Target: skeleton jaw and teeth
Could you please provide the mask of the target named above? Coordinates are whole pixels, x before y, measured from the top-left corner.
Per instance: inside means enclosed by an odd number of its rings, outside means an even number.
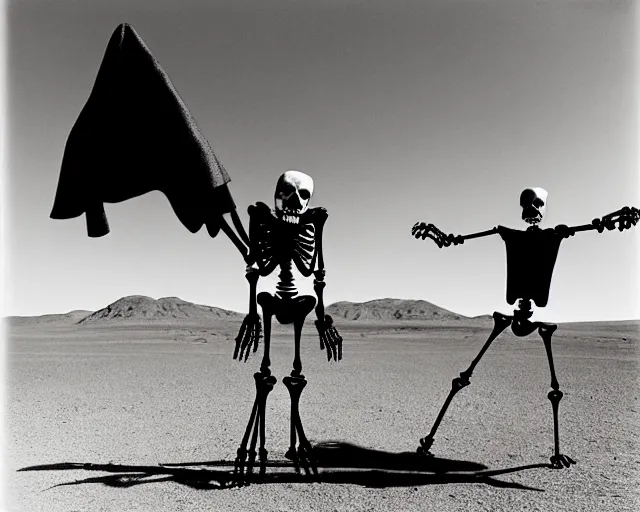
[[[287,209],[282,209],[280,219],[285,222],[292,224],[299,224],[299,219],[302,212],[294,211]]]
[[[301,215],[307,211],[310,199],[313,193],[313,181],[311,177],[299,171],[289,170],[280,176],[276,186],[275,197],[274,195],[276,216],[282,221],[289,224],[299,224]]]
[[[522,219],[533,226],[539,224],[542,220],[546,212],[548,192],[544,189],[539,187],[526,188],[521,194],[520,199],[520,205],[522,208]]]

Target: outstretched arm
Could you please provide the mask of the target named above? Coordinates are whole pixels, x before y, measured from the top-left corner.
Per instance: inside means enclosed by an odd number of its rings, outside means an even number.
[[[424,239],[428,237],[432,239],[437,244],[439,248],[462,244],[465,240],[492,235],[498,233],[498,229],[494,228],[485,231],[464,235],[460,235],[446,234],[441,231],[433,224],[427,224],[423,222],[419,222],[414,225],[412,229],[412,235],[417,239]]]
[[[316,224],[316,242],[317,270],[313,271],[314,277],[314,290],[317,296],[317,304],[315,310],[317,318],[315,324],[319,334],[321,351],[326,347],[328,360],[329,362],[332,358],[337,361],[342,359],[342,338],[333,324],[333,321],[330,315],[325,314],[323,296],[323,291],[326,285],[324,279],[326,274],[325,269],[322,248],[322,239],[324,220],[326,220],[326,212],[324,212],[325,218]]]
[[[610,230],[617,229],[622,231],[636,225],[640,219],[640,210],[634,207],[625,207],[602,217],[594,219],[591,223],[577,226],[573,226],[559,225],[554,228],[556,232],[565,238],[572,236],[579,232],[592,230],[596,230],[601,234],[605,229]]]

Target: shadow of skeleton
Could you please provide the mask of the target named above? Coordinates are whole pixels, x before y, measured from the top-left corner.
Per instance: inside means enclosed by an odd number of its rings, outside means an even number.
[[[253,475],[249,482],[256,484],[296,483],[312,482],[335,484],[353,484],[372,488],[403,487],[458,483],[481,483],[495,487],[537,491],[543,490],[513,482],[498,480],[495,476],[539,468],[553,468],[548,462],[491,470],[484,465],[476,462],[431,457],[412,452],[395,453],[365,448],[342,442],[327,442],[313,446],[319,472],[316,476],[299,472],[282,470],[294,468],[293,462],[282,460],[267,461],[266,466],[277,470],[260,475]],[[196,489],[209,490],[235,487],[234,461],[224,460],[161,464],[155,466],[87,463],[59,463],[25,467],[17,471],[46,471],[69,470],[101,471],[113,474],[94,477],[58,484],[52,487],[93,483],[98,483],[112,487],[125,488],[143,484],[172,481]]]

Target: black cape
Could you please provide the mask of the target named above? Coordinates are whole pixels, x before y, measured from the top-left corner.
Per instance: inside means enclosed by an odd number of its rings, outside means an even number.
[[[236,208],[227,186],[230,179],[166,74],[139,36],[129,24],[121,24],[114,32],[109,42],[90,95],[71,131],[65,147],[57,190],[51,214],[52,219],[67,219],[86,214],[88,235],[96,238],[110,233],[103,203],[117,203],[157,190],[165,194],[180,222],[194,234],[205,224],[212,238],[219,232],[222,215]]]
[[[498,232],[506,244],[507,272],[507,286],[506,299],[508,303],[512,305],[519,299],[526,299],[533,300],[538,307],[545,307],[548,301],[552,276],[560,245],[564,238],[553,229],[524,231],[498,226]]]

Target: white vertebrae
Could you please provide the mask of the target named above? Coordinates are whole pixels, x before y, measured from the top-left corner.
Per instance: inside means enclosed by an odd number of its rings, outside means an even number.
[[[299,171],[289,170],[280,176],[276,186],[275,197],[275,207],[276,213],[279,219],[292,224],[298,224],[300,215],[307,211],[310,199],[313,193],[314,185],[311,177]]]

